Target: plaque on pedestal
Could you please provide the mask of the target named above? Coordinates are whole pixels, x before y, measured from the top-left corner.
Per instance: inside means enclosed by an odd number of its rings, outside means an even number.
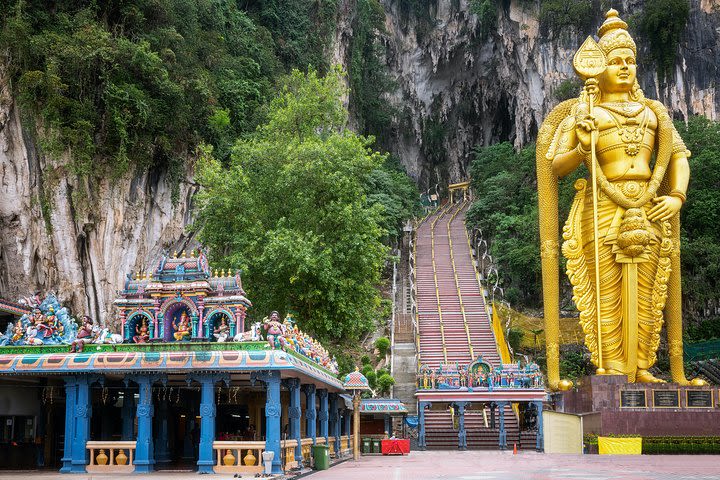
[[[687,389],[686,392],[686,408],[713,408],[713,398],[711,390],[691,390]]]
[[[653,390],[653,408],[680,408],[680,397],[679,390]]]
[[[647,408],[646,390],[621,390],[620,407],[623,408]]]

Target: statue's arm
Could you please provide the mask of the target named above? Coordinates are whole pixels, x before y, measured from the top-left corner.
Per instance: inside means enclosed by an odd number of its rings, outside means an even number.
[[[689,181],[690,173],[688,158],[690,154],[681,138],[675,129],[673,129],[673,153],[668,166],[668,170],[666,174],[670,192],[666,195],[656,198],[652,200],[655,205],[648,211],[648,218],[652,221],[664,221],[669,220],[679,212],[686,199],[686,194]]]
[[[583,152],[575,130],[575,121],[573,117],[568,117],[559,125],[560,133],[560,141],[552,162],[552,168],[554,173],[559,177],[563,177],[574,171],[585,159],[585,152]]]
[[[671,194],[676,193],[683,196],[686,194],[690,176],[690,171],[687,152],[678,152],[673,154],[667,174],[671,190]]]

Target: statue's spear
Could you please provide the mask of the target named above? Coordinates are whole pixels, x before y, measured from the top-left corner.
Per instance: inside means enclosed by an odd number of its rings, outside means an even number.
[[[576,72],[580,77],[585,79],[585,90],[587,94],[589,115],[594,117],[593,112],[594,95],[598,87],[598,81],[595,77],[603,73],[607,67],[607,58],[595,40],[590,35],[576,53],[573,59],[573,66]],[[591,182],[593,206],[593,217],[595,270],[595,299],[597,322],[597,336],[596,334],[598,366],[596,374],[605,374],[602,358],[602,330],[600,310],[601,303],[600,294],[600,278],[598,233],[599,229],[598,224],[597,160],[596,155],[597,127],[591,130]]]

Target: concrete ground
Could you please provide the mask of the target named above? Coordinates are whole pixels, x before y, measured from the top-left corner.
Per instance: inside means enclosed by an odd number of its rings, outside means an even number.
[[[329,470],[312,474],[306,478],[310,480],[428,480],[432,479],[453,480],[552,480],[560,479],[583,480],[671,480],[697,480],[720,479],[720,456],[618,456],[541,454],[526,452],[515,455],[511,452],[469,451],[426,451],[414,452],[405,457],[364,457],[357,463],[350,461],[338,465]]]
[[[427,451],[423,452],[412,452],[409,456],[399,457],[376,456],[364,457],[357,463],[350,461],[343,462],[325,471],[316,472],[303,477],[308,480],[549,480],[699,480],[720,479],[720,456],[642,456],[554,455],[523,452],[515,456],[510,452],[468,451]],[[0,479],[17,480],[29,478],[36,480],[128,480],[142,478],[134,474],[109,475],[89,474],[65,475],[46,471],[0,472]],[[198,478],[198,473],[166,471],[145,476],[157,480],[176,480]],[[215,480],[232,479],[232,475],[219,474],[206,477]],[[241,478],[254,478],[248,474]]]

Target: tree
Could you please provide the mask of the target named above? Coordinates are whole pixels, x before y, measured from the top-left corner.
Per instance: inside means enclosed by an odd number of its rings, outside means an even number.
[[[296,70],[284,79],[280,94],[271,102],[266,123],[260,126],[255,134],[236,143],[228,169],[211,156],[211,149],[206,149],[199,164],[198,180],[203,187],[199,195],[198,231],[200,240],[209,248],[214,264],[242,269],[248,295],[255,305],[252,315],[260,318],[270,310],[295,310],[304,329],[313,332],[321,339],[351,340],[372,328],[380,303],[378,285],[387,250],[381,241],[384,236],[382,207],[368,203],[365,193],[365,183],[368,176],[384,162],[385,157],[371,150],[371,141],[346,129],[347,113],[341,100],[346,94],[342,72],[335,67],[323,79],[312,69],[306,74]]]

